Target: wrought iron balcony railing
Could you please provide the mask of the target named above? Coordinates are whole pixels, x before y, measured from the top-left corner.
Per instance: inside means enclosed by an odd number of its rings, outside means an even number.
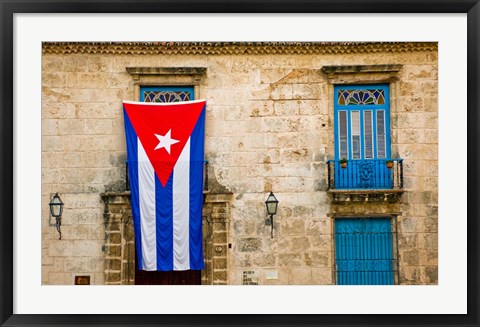
[[[403,189],[403,159],[395,158],[397,159],[380,159],[348,160],[345,165],[338,160],[327,160],[328,172],[328,190],[399,190]]]

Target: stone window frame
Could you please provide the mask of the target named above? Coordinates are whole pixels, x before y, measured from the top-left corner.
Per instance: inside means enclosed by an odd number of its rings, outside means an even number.
[[[133,77],[133,88],[132,101],[139,101],[140,97],[140,88],[143,86],[194,86],[194,99],[200,99],[201,91],[201,87],[202,80],[206,73],[207,68],[203,67],[126,67],[127,72]]]
[[[334,85],[341,85],[370,84],[389,84],[390,88],[390,120],[397,113],[399,88],[400,81],[399,74],[403,66],[400,64],[383,64],[379,65],[339,65],[323,66],[321,70],[327,78],[327,94],[329,113],[329,119],[332,119],[329,124],[330,128],[327,156],[331,158],[335,157],[335,144],[333,128],[334,124]],[[391,156],[398,156],[398,149],[397,144],[398,136],[391,124],[390,127],[391,131]]]

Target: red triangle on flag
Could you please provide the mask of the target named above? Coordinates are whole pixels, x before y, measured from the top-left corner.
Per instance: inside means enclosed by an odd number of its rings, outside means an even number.
[[[171,103],[148,103],[124,101],[123,104],[132,125],[162,185],[165,186],[182,151],[192,132],[205,105],[205,100]]]

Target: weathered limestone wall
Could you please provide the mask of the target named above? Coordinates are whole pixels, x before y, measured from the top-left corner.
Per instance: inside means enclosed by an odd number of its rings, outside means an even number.
[[[55,219],[49,217],[48,196],[45,197],[46,204],[43,209],[42,214],[42,284],[61,284],[65,285],[74,284],[75,276],[90,276],[90,284],[104,284],[104,254],[102,250],[104,235],[103,221],[101,203],[98,193],[60,193],[62,200],[65,204],[61,227],[62,239],[59,241],[59,235],[53,226]]]
[[[407,192],[403,196],[402,215],[398,217],[400,260],[400,276],[402,284],[438,284],[438,278],[438,70],[436,53],[426,54],[425,61],[421,61],[404,66],[401,72],[398,94],[397,114],[392,116],[392,145],[396,147],[400,157],[404,159],[404,181]]]
[[[324,65],[351,65],[402,64],[391,112],[392,154],[404,159],[405,192],[398,221],[401,282],[409,284],[437,284],[437,182],[438,178],[437,103],[437,51],[426,51],[305,54],[292,55],[278,54],[211,55],[201,54],[138,54],[86,53],[82,54],[44,53],[42,60],[42,161],[43,244],[42,281],[48,284],[71,284],[78,265],[85,263],[80,270],[96,276],[91,283],[102,284],[105,280],[96,275],[111,268],[102,266],[104,238],[103,207],[99,193],[124,190],[126,156],[121,100],[135,100],[132,76],[126,71],[125,67],[207,67],[207,72],[199,88],[200,98],[207,98],[206,139],[206,156],[210,166],[209,183],[212,191],[232,192],[228,221],[214,223],[226,224],[228,238],[225,242],[226,259],[224,276],[212,277],[220,283],[239,284],[245,282],[263,284],[330,284],[334,281],[333,230],[329,197],[326,193],[326,161],[333,158],[333,94],[329,94],[328,78],[320,71]],[[66,205],[64,215],[63,240],[55,241],[55,229],[47,224],[50,194],[58,191]],[[264,202],[269,191],[273,191],[280,201],[279,212],[274,219],[274,238],[270,238],[270,225],[266,224]],[[92,217],[89,221],[92,234],[85,236],[79,229],[85,217]],[[83,258],[70,254],[87,245],[94,249]],[[88,207],[75,207],[77,197],[92,199]]]

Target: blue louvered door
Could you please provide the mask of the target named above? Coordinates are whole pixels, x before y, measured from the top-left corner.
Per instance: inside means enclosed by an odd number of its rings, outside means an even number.
[[[335,189],[391,189],[393,186],[392,171],[386,167],[386,160],[390,158],[389,86],[385,84],[378,85],[338,85],[334,87],[334,106],[335,160]],[[347,159],[347,167],[342,169],[338,160]]]
[[[335,265],[337,282],[338,285],[390,285],[394,284],[394,265],[395,261],[393,255],[391,220],[390,218],[336,218],[335,223],[335,257],[336,261]]]

